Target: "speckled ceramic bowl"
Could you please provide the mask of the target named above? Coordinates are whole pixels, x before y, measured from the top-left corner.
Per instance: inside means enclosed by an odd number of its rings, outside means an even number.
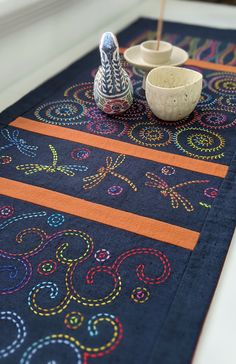
[[[167,66],[161,66],[150,71],[147,76],[146,83],[146,96],[149,106],[154,114],[161,119],[167,121],[177,121],[189,115],[195,108],[200,98],[202,87],[202,74],[196,71],[184,68]]]

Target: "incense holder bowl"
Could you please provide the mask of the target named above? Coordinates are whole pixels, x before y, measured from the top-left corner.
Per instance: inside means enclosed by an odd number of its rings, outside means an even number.
[[[94,84],[94,99],[99,109],[108,114],[119,114],[125,112],[131,105],[133,101],[133,87],[130,79],[128,75],[121,65],[119,54],[119,46],[116,38],[114,34],[110,32],[106,32],[102,36],[99,49],[100,49],[101,64],[95,77]]]
[[[141,43],[140,47],[141,55],[144,61],[151,64],[155,64],[157,65],[164,64],[169,61],[172,51],[173,48],[171,44],[167,42],[161,41],[160,42],[159,48],[157,51],[157,41],[153,40],[149,40],[142,43]]]
[[[202,74],[196,71],[184,68],[167,66],[163,66],[154,69],[148,73],[146,81],[146,96],[149,106],[154,114],[159,118],[166,121],[175,121],[180,120],[189,115],[193,111],[197,104],[201,95],[202,87]]]

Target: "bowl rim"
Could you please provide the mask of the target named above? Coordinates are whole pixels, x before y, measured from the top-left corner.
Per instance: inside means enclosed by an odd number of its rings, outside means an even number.
[[[173,45],[171,43],[164,41],[159,41],[161,42],[159,43],[166,44],[170,47],[164,50],[162,50],[150,49],[145,47],[145,44],[150,43],[148,44],[153,44],[153,43],[157,44],[157,41],[155,40],[148,40],[143,42],[140,45],[140,49],[146,52],[151,53],[157,54],[166,53],[170,52],[173,48]]]
[[[147,85],[149,85],[154,88],[161,90],[175,90],[179,89],[184,88],[187,86],[191,86],[198,82],[203,80],[203,75],[199,72],[198,71],[186,68],[173,66],[167,66],[163,65],[152,69],[147,75],[146,80],[146,91],[147,89]],[[173,87],[163,87],[156,85],[155,85],[150,81],[150,77],[152,73],[158,72],[162,70],[163,69],[169,69],[174,70],[177,72],[181,72],[183,71],[198,75],[198,78],[192,82],[188,83],[184,85]]]

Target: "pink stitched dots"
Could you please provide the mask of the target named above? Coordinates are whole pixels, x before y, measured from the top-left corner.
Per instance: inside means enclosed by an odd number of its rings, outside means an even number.
[[[94,256],[97,261],[99,262],[103,262],[109,259],[110,257],[110,252],[108,250],[104,249],[100,249],[98,250],[97,250]]]
[[[204,195],[207,197],[212,198],[216,198],[218,194],[218,189],[213,187],[208,187],[210,188],[206,188],[204,191]]]
[[[131,299],[136,303],[144,303],[150,298],[150,294],[148,290],[144,287],[143,288],[139,287],[138,287],[134,289],[131,294]]]
[[[0,209],[0,218],[7,218],[11,217],[14,213],[14,208],[11,206],[1,206]]]
[[[82,324],[84,320],[84,318],[80,312],[71,312],[67,314],[66,315],[64,321],[65,324],[67,328],[74,330],[77,330]]]
[[[57,266],[57,263],[51,259],[49,260],[45,260],[40,263],[39,264],[37,268],[37,273],[45,276],[53,274],[56,270]]]
[[[171,166],[165,166],[161,169],[161,173],[165,175],[171,175],[175,174],[175,168]]]
[[[73,149],[71,153],[71,157],[75,160],[81,160],[86,159],[90,156],[91,152],[88,148],[77,148]]]
[[[0,156],[0,164],[3,165],[11,163],[12,159],[10,156]]]
[[[119,195],[123,192],[123,188],[120,186],[111,186],[107,191],[109,195],[115,196]]]

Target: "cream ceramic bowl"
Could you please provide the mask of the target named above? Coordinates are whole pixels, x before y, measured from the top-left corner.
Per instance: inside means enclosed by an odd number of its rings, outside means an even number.
[[[171,44],[167,42],[161,41],[160,42],[159,50],[157,50],[157,41],[153,40],[143,42],[140,46],[141,56],[145,62],[156,65],[163,64],[169,61],[172,51],[173,48]]]
[[[146,99],[153,113],[159,118],[166,121],[177,121],[189,115],[195,108],[200,98],[202,87],[202,74],[196,71],[184,68],[167,66],[161,66],[150,71],[147,76],[146,83]]]

